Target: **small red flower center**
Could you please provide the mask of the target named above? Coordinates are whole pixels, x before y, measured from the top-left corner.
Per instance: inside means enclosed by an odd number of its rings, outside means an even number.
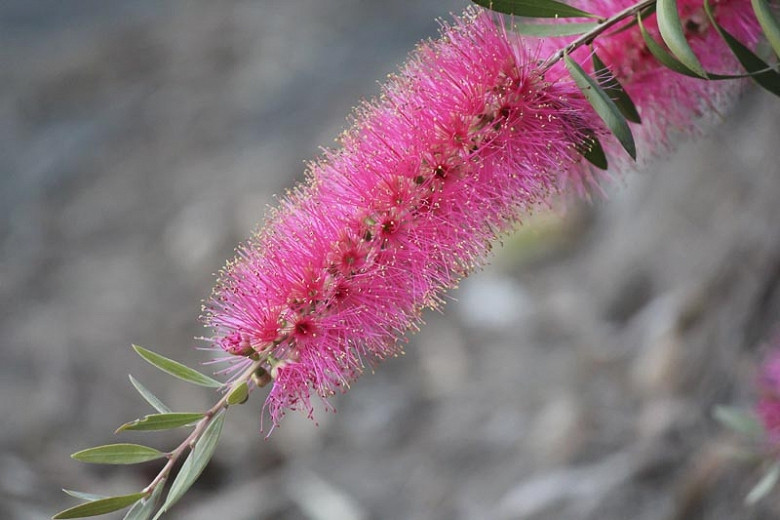
[[[382,230],[383,234],[388,235],[395,233],[399,229],[399,224],[397,220],[390,218],[382,222]]]
[[[344,301],[351,293],[351,288],[345,283],[341,282],[334,288],[333,295],[333,299],[338,302]]]
[[[295,323],[293,328],[293,332],[296,337],[300,339],[302,338],[306,338],[315,336],[316,330],[315,324],[313,322],[310,317],[303,317]]]

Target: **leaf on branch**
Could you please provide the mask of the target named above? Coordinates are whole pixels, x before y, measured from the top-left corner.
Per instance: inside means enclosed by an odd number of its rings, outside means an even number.
[[[68,509],[61,512],[52,517],[52,520],[81,518],[100,515],[123,509],[145,497],[146,493],[138,493],[134,494],[105,498],[88,502]]]
[[[775,18],[771,8],[765,0],[751,0],[752,6],[757,19],[767,39],[775,54],[780,58],[780,25]]]
[[[753,505],[766,496],[775,486],[780,478],[780,463],[775,463],[769,470],[749,493],[744,502],[749,505]]]
[[[615,76],[607,67],[594,51],[593,56],[594,75],[604,90],[620,111],[627,120],[641,125],[641,119],[633,102]]]
[[[780,96],[780,74],[773,70],[766,70],[770,66],[756,55],[748,48],[729,33],[715,21],[709,1],[705,0],[704,5],[705,11],[711,22],[717,31],[729,47],[740,63],[747,72],[751,73],[751,78],[762,87],[775,95]]]
[[[756,438],[764,436],[764,429],[757,417],[752,413],[735,407],[723,406],[717,406],[714,410],[713,415],[715,419],[727,428],[737,433]]]
[[[137,345],[133,345],[133,349],[145,360],[159,369],[173,376],[188,382],[202,386],[216,388],[222,387],[224,384],[195,370],[180,363],[153,352]]]
[[[132,384],[143,398],[154,408],[160,413],[170,413],[173,411],[168,407],[150,391],[131,375],[128,376]]]
[[[575,82],[585,97],[610,130],[617,138],[626,151],[632,158],[636,160],[636,148],[632,133],[627,122],[616,105],[602,89],[597,82],[587,75],[580,65],[575,62],[569,55],[565,54],[563,59],[567,69]]]
[[[600,142],[594,132],[590,131],[584,141],[577,145],[577,151],[589,162],[598,168],[604,170],[608,169],[608,162],[604,151]]]
[[[690,70],[700,77],[706,78],[706,73],[687,41],[679,15],[676,0],[657,0],[657,21],[659,30],[664,41],[674,56],[686,66]]]
[[[170,413],[168,414],[158,414],[146,415],[144,418],[131,421],[120,426],[115,432],[116,433],[127,430],[142,431],[153,431],[170,429],[193,424],[204,417],[204,413]]]
[[[661,64],[674,71],[681,74],[698,79],[705,79],[691,70],[671,54],[660,44],[654,40],[644,26],[642,16],[638,16],[637,21],[639,25],[642,36],[648,49],[651,53]],[[768,64],[766,67],[747,74],[727,75],[714,73],[705,71],[707,75],[706,79],[713,80],[729,80],[750,77],[773,70]]]
[[[203,471],[213,455],[224,423],[226,413],[223,411],[216,415],[208,426],[184,463],[172,484],[168,496],[155,517],[156,520],[166,512],[181,498],[197,479]]]
[[[149,520],[153,513],[160,495],[164,489],[165,481],[163,478],[157,485],[151,495],[135,503],[132,508],[128,511],[123,520]]]
[[[590,31],[597,27],[597,23],[584,22],[582,23],[553,23],[545,24],[515,23],[510,27],[515,31],[524,35],[537,37],[564,36],[580,35]]]
[[[86,463],[111,464],[134,464],[154,460],[165,457],[165,453],[159,451],[153,448],[135,444],[112,444],[86,449],[75,453],[71,455],[72,458]]]
[[[638,13],[637,18],[641,34],[649,51],[656,59],[659,63],[676,72],[687,76],[701,79],[700,75],[690,69],[671,54],[661,45],[657,43],[644,27],[642,15]]]
[[[517,16],[543,18],[585,17],[599,19],[598,15],[591,14],[563,3],[552,0],[473,0],[474,3],[494,11]]]

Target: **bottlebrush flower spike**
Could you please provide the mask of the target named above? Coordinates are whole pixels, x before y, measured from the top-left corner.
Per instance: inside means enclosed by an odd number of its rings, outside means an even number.
[[[568,169],[581,158],[577,149],[589,134],[603,129],[574,84],[559,71],[538,72],[535,59],[514,36],[508,36],[485,11],[474,9],[444,28],[440,40],[421,44],[397,76],[391,78],[378,99],[358,107],[351,128],[341,136],[341,146],[310,166],[307,182],[287,194],[258,233],[239,248],[237,257],[226,266],[205,309],[204,322],[214,330],[213,344],[239,359],[268,359],[266,370],[274,382],[266,403],[275,426],[287,409],[300,409],[312,416],[311,392],[325,398],[348,387],[367,363],[397,354],[406,332],[419,326],[422,309],[440,306],[444,292],[485,262],[493,240],[526,212],[546,201],[558,186],[557,173]]]

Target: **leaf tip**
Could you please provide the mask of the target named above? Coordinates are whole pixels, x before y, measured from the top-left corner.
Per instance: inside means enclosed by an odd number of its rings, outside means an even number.
[[[138,422],[137,420],[135,421],[131,421],[123,424],[117,428],[114,432],[115,435],[120,433],[126,430]]]

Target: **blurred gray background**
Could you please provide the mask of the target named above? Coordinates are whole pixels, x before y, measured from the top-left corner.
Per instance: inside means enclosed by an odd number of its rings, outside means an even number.
[[[268,441],[259,431],[262,393],[231,413],[214,461],[169,518],[357,520],[382,519],[638,519],[657,520],[778,518],[778,494],[750,509],[741,500],[759,476],[752,465],[731,456],[740,445],[710,419],[713,404],[751,404],[755,366],[780,318],[780,103],[753,90],[708,138],[684,144],[671,158],[612,183],[607,197],[534,217],[499,250],[492,266],[467,280],[441,313],[431,313],[403,356],[366,373],[348,395],[334,399],[339,413],[319,413],[318,424],[290,415]],[[192,338],[204,333],[196,319],[218,270],[280,192],[302,177],[305,162],[334,141],[352,105],[379,92],[376,81],[393,71],[420,39],[436,35],[436,18],[463,9],[462,0],[395,1],[325,0],[204,2],[5,0],[0,5],[0,341],[0,519],[43,519],[75,503],[59,491],[61,487],[107,494],[129,493],[146,485],[160,467],[157,463],[128,467],[89,466],[68,459],[70,453],[89,446],[125,441],[172,449],[180,434],[111,434],[117,425],[150,411],[126,379],[132,373],[176,410],[203,410],[215,395],[161,375],[130,351],[133,342],[194,365],[206,359]]]

